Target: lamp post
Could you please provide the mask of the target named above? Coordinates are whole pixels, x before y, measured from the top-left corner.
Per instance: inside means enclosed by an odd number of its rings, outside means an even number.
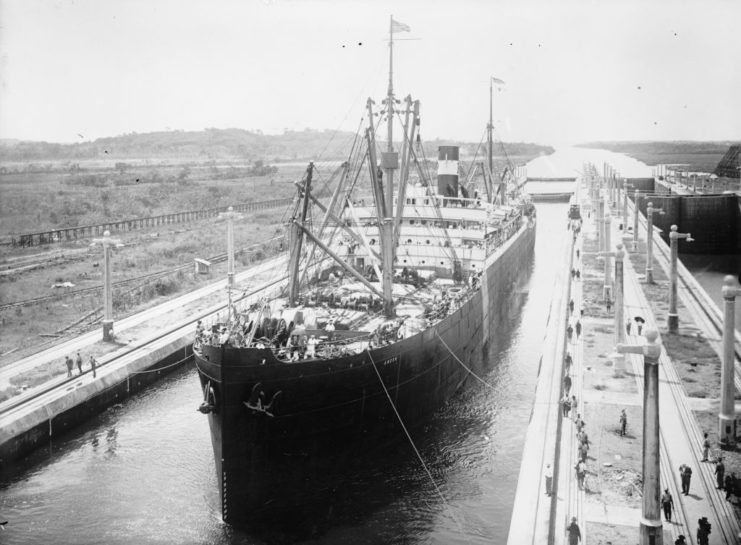
[[[678,328],[677,299],[677,283],[678,239],[686,239],[688,243],[694,240],[689,233],[677,233],[677,225],[672,225],[669,235],[670,241],[671,260],[670,279],[670,295],[668,317],[668,325],[669,331],[673,333],[677,332]]]
[[[625,254],[623,244],[617,244],[615,252],[603,252],[601,255],[615,258],[615,301],[614,305],[615,311],[614,317],[615,339],[615,345],[617,346],[625,342],[624,313],[624,289],[623,262]],[[613,361],[614,376],[618,377],[622,376],[625,370],[625,359],[624,355],[617,351],[612,355]],[[605,282],[607,286],[607,278]]]
[[[607,251],[604,243],[605,236],[604,235],[605,203],[603,196],[600,191],[598,194],[597,223],[598,222],[598,252]]]
[[[612,187],[611,196],[611,206],[616,208],[617,204],[617,198],[619,193],[619,189],[617,185],[617,179],[615,174],[615,170],[612,168],[610,169],[611,181],[611,189]]]
[[[724,300],[723,353],[721,384],[721,398],[720,409],[718,417],[719,421],[718,435],[720,444],[724,447],[732,447],[735,443],[735,405],[734,396],[735,392],[734,377],[735,355],[735,298],[741,295],[741,289],[735,286],[735,278],[729,275],[724,278],[724,284],[722,288],[722,293]]]
[[[663,545],[663,537],[662,524],[660,516],[660,493],[659,422],[659,384],[658,361],[661,351],[660,346],[656,341],[658,337],[657,331],[653,329],[648,329],[645,334],[647,342],[644,346],[622,344],[618,344],[617,351],[624,354],[628,353],[642,354],[644,359],[643,428],[643,447],[642,460],[643,474],[642,515],[639,528],[641,545]]]
[[[631,186],[629,187],[627,183],[627,179],[623,178],[623,204],[622,208],[623,218],[623,229],[624,229],[623,233],[627,232],[627,220],[628,222],[627,213],[628,215],[627,208],[627,203],[628,189],[633,187]]]
[[[229,205],[227,212],[220,213],[220,217],[227,219],[227,238],[228,272],[228,288],[233,288],[235,272],[234,267],[234,228],[233,223],[234,219],[240,217],[240,214],[234,212],[233,207]]]
[[[634,223],[633,232],[632,251],[636,251],[639,238],[638,237],[638,222],[639,208],[640,190],[635,188],[634,201]]]
[[[606,250],[611,247],[611,216],[608,211],[604,219],[604,244],[605,250],[599,253],[605,257],[604,264],[604,276],[603,297],[605,301],[611,300],[612,282],[612,277],[611,258],[614,254]]]
[[[111,246],[120,242],[119,240],[111,238],[110,231],[106,230],[103,234],[103,239],[94,239],[94,242],[100,242],[103,247],[104,258],[103,277],[103,301],[104,299],[103,338],[104,342],[113,340],[113,300],[111,280],[111,259],[110,261]]]
[[[654,283],[653,274],[653,214],[656,213],[664,214],[663,210],[660,208],[654,208],[652,202],[649,202],[647,206],[647,256],[645,274],[647,283]]]

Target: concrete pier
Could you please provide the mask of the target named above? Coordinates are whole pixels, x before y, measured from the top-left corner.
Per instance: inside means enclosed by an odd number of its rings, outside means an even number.
[[[649,367],[657,373],[644,377],[642,356],[627,355],[625,376],[614,376],[610,357],[616,336],[613,312],[601,303],[603,264],[596,259],[600,242],[605,239],[597,220],[586,221],[575,244],[581,247],[581,263],[574,262],[574,267],[581,267],[581,280],[567,281],[557,299],[572,298],[585,331],[568,346],[574,359],[570,370],[571,394],[577,398],[575,409],[586,423],[583,429],[587,434],[586,474],[581,483],[574,466],[581,455],[582,438],[577,438],[573,412],[568,418],[548,391],[566,371],[561,368],[563,353],[555,356],[550,349],[545,351],[525,450],[539,446],[529,441],[530,434],[543,429],[545,421],[557,415],[562,425],[544,428],[558,430],[555,448],[541,439],[542,453],[524,455],[514,508],[517,524],[513,520],[509,543],[568,543],[566,529],[572,518],[576,517],[583,543],[610,543],[618,545],[641,543],[671,544],[682,534],[688,543],[696,543],[697,519],[707,517],[712,526],[709,544],[739,543],[740,525],[724,491],[716,488],[713,462],[702,462],[702,431],[716,431],[699,423],[670,353],[673,340],[669,337],[656,339],[662,344],[657,365]],[[656,252],[653,289],[648,291],[635,269],[644,267],[645,242],[639,241],[624,263],[624,315],[631,323],[625,337],[627,343],[642,351],[647,329],[654,328],[662,335],[669,335],[656,318],[655,310],[663,307],[666,294],[656,291],[656,286],[669,288],[669,250],[657,233],[652,240]],[[718,336],[707,316],[721,313],[707,308],[715,305],[705,294],[702,304],[684,304],[682,327],[711,339]],[[543,520],[543,474],[546,464],[559,468],[554,478],[557,491],[551,506],[552,520]],[[660,470],[647,472],[640,459],[644,446],[641,422],[645,418],[659,431],[652,451],[647,453]],[[692,288],[680,291],[680,297],[699,297],[702,290],[680,263],[678,277]],[[673,496],[674,512],[670,523],[657,508],[665,489]],[[678,470],[681,464],[693,469],[689,495],[682,495]],[[638,493],[641,481],[651,486],[650,497]],[[547,337],[559,333],[560,326],[550,323]],[[647,398],[659,409],[643,413]],[[621,413],[624,409],[627,425],[624,437],[621,431]],[[644,319],[640,332],[633,317]],[[714,444],[711,457],[723,452]],[[720,356],[720,343],[710,343]],[[547,374],[544,370],[548,364],[554,366]],[[642,502],[650,500],[648,512]]]

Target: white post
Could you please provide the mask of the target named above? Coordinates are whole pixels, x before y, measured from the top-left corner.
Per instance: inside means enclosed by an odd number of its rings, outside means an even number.
[[[721,290],[724,300],[723,353],[721,384],[721,400],[718,418],[718,435],[720,444],[725,447],[732,447],[735,443],[735,405],[734,396],[735,392],[734,377],[735,353],[735,298],[741,295],[741,289],[735,287],[735,278],[729,275],[724,278],[724,285]]]
[[[639,238],[638,235],[638,228],[639,220],[638,222],[639,210],[640,189],[635,189],[634,198],[634,223],[633,232],[632,251],[636,251]]]
[[[646,213],[647,221],[647,256],[645,272],[646,282],[649,283],[653,283],[653,269],[652,265],[653,255],[653,240],[652,236],[653,232],[653,203],[649,202],[647,206],[647,215]]]
[[[612,273],[611,258],[613,254],[608,251],[611,246],[611,216],[608,211],[604,220],[604,228],[605,250],[602,254],[605,256],[604,267],[604,284],[603,291],[604,301],[610,301],[612,293]]]
[[[689,242],[693,241],[690,233],[677,233],[678,227],[672,224],[669,235],[670,241],[670,254],[671,258],[670,281],[670,295],[668,317],[668,330],[673,333],[677,332],[678,328],[677,297],[677,293],[678,275],[677,271],[678,261],[678,239],[685,239]]]
[[[642,459],[643,473],[642,516],[639,523],[640,539],[640,545],[663,545],[663,535],[660,511],[660,497],[661,493],[660,478],[660,459],[659,440],[660,426],[659,403],[659,384],[658,361],[661,351],[660,345],[656,342],[659,335],[656,330],[650,329],[644,334],[647,342],[644,346],[620,344],[617,347],[618,352],[642,354],[644,358],[643,440],[643,454]]]
[[[103,263],[103,308],[104,312],[103,325],[103,340],[108,341],[113,340],[113,305],[112,282],[111,259],[111,245],[119,243],[119,240],[111,238],[109,230],[104,231],[102,239],[94,239],[93,242],[100,242],[103,247],[104,262]]]

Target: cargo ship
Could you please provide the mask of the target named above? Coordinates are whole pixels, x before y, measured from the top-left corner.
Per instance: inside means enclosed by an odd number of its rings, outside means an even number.
[[[460,176],[459,149],[454,146],[439,147],[436,180],[431,179],[419,136],[420,102],[407,96],[403,102],[395,98],[390,70],[388,92],[378,113],[371,99],[367,103],[368,124],[337,171],[335,188],[326,203],[315,195],[313,162],[299,182],[288,228],[288,274],[282,291],[244,308],[232,303],[226,319],[199,326],[194,343],[194,354],[203,395],[199,410],[208,417],[224,522],[247,525],[286,503],[312,503],[326,472],[360,456],[375,445],[396,440],[426,421],[467,383],[497,364],[488,360],[490,336],[508,319],[508,301],[530,270],[536,230],[534,207],[512,179],[513,167],[496,177],[492,172],[491,102],[492,88],[490,83],[489,160],[480,162],[480,177]],[[387,120],[386,141],[379,145],[375,132],[379,115]],[[392,19],[389,34],[390,64],[393,52],[393,33],[409,29]],[[394,117],[403,120],[399,148],[394,146]]]

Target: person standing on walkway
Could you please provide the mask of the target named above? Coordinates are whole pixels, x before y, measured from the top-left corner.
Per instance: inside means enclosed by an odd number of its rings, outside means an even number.
[[[66,356],[65,361],[67,369],[68,372],[67,377],[72,377],[73,367],[74,363],[71,357],[69,356],[70,355]]]
[[[624,408],[621,412],[619,419],[620,425],[620,433],[621,437],[626,435],[627,421],[627,416]]]
[[[711,524],[708,522],[707,517],[703,517],[698,520],[697,541],[698,545],[708,545],[709,541],[709,535],[711,532]]]
[[[573,332],[574,331],[572,326],[570,323],[567,328],[567,332],[568,340],[570,341],[572,340]]]
[[[570,353],[571,352],[567,352],[564,362],[566,367],[567,372],[573,361],[572,357]]]
[[[725,468],[722,457],[719,458],[714,471],[716,475],[717,483],[717,488],[722,489],[724,485]]]
[[[584,428],[585,424],[584,420],[581,417],[580,413],[578,413],[575,422],[577,437],[583,428]]]
[[[708,437],[708,432],[704,433],[703,449],[702,451],[703,455],[702,462],[706,462],[709,461],[708,456],[710,447],[710,443]]]
[[[576,464],[575,468],[578,481],[578,485],[579,489],[584,490],[584,482],[586,474],[586,465],[584,461],[580,460]]]
[[[661,498],[661,504],[663,508],[666,522],[671,522],[671,518],[673,507],[673,499],[668,489],[665,489],[664,493]]]
[[[83,363],[82,358],[78,350],[76,357],[76,364],[78,368],[80,376],[82,373],[82,365]]]
[[[97,363],[93,355],[90,355],[89,363],[90,363],[93,378],[96,378],[96,367]]]
[[[632,320],[628,320],[626,323],[626,334],[629,336],[631,333]]]
[[[578,247],[576,250],[576,254],[577,260],[580,256],[580,250]]]
[[[566,395],[568,396],[572,386],[572,381],[571,376],[567,374],[564,378],[563,382],[564,384],[564,390]]]
[[[578,405],[576,396],[572,394],[571,399],[571,412],[574,422],[576,421]]]
[[[571,408],[570,401],[568,395],[564,395],[561,402],[562,406],[563,416],[567,418],[569,417],[569,412]]]
[[[577,320],[576,325],[576,331],[577,339],[580,335],[582,330],[582,326],[579,320]]]
[[[569,303],[569,304],[570,313],[574,313],[573,312],[575,304],[572,298]]]
[[[612,301],[608,298],[605,300],[606,310],[609,313],[611,309],[612,303]]]
[[[732,495],[735,489],[736,482],[735,473],[731,473],[730,475],[726,475],[724,484],[726,493],[725,498],[726,500],[730,501]]]
[[[690,487],[692,471],[690,467],[685,464],[682,464],[679,469],[680,473],[682,488],[682,493],[688,496]]]
[[[580,529],[576,521],[577,521],[576,517],[572,517],[571,522],[566,530],[569,536],[569,545],[577,545],[581,540],[581,536]]]
[[[552,493],[553,473],[550,464],[547,464],[545,474],[545,479],[546,495],[550,497]]]

